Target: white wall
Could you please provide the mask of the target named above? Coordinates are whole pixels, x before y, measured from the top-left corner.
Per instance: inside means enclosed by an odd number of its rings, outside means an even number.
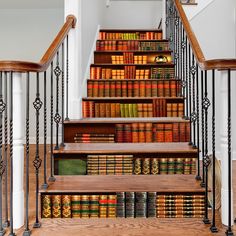
[[[206,59],[232,58],[236,58],[236,26],[234,14],[236,6],[235,0],[228,0],[226,5],[225,1],[219,0],[215,0],[191,20],[191,25],[201,47]],[[218,119],[216,120],[218,128],[220,127],[220,119],[221,111],[220,106],[221,102],[220,97],[220,82],[219,73],[216,73],[216,97],[217,107],[216,114]],[[233,125],[232,126],[234,158],[236,158],[236,133],[235,129],[236,111],[235,106],[232,106],[232,117]],[[233,103],[231,104],[236,104],[236,94],[234,93],[236,86],[235,77],[236,79],[235,73],[232,73],[232,91],[232,95]],[[217,150],[219,151],[220,139],[219,141],[220,130],[218,129],[216,131],[217,137]],[[209,120],[211,120],[211,111],[209,114]],[[209,142],[211,147],[211,136]],[[211,81],[211,76],[209,76],[209,81]],[[209,82],[209,89],[211,85],[211,82]],[[212,93],[209,93],[210,98]],[[209,128],[211,129],[211,125]]]
[[[41,58],[52,41],[53,40],[63,24],[63,8],[56,9],[0,9],[0,29],[1,33],[0,42],[0,60],[20,60],[33,61],[38,62]],[[30,118],[31,123],[30,132],[30,137],[35,137],[35,130],[34,126],[35,118],[35,112],[33,108],[32,103],[35,98],[35,80],[33,75],[31,78],[31,88],[30,93],[31,99],[30,103],[31,107]],[[43,99],[43,80],[41,79],[40,89],[41,99]],[[40,131],[40,136],[43,137],[43,128]],[[41,116],[41,125],[43,124],[43,120]],[[50,102],[48,99],[48,107]],[[47,91],[49,95],[49,90]],[[41,111],[41,115],[43,114]],[[24,87],[25,90],[25,84]],[[49,115],[49,109],[48,112]]]
[[[110,6],[106,10],[104,14],[104,19],[103,26],[106,28],[135,28],[139,29],[146,28],[157,28],[159,24],[162,14],[162,1],[150,1],[111,1]]]

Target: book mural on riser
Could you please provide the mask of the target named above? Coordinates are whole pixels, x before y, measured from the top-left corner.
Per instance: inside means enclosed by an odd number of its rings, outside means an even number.
[[[200,218],[204,216],[204,207],[205,199],[204,195],[186,194],[161,194],[154,192],[120,192],[113,194],[75,195],[77,194],[69,195],[41,195],[41,214],[42,218],[116,218],[114,217],[123,218],[151,218],[155,217],[160,218]]]
[[[149,143],[156,142],[160,143],[165,142],[188,142],[190,139],[190,122],[183,122],[181,123],[159,123],[155,124],[151,123],[142,123],[120,124],[114,124],[115,128],[115,133],[76,133],[74,138],[74,142],[79,143],[100,143],[104,142],[113,143],[117,142],[118,143]]]
[[[58,160],[58,175],[175,175],[192,175],[196,174],[196,158],[191,155],[184,157],[180,154],[177,154],[173,157],[165,157],[164,155],[157,157],[154,153],[151,157],[145,156],[139,157],[132,155],[87,155],[85,159],[64,159]]]

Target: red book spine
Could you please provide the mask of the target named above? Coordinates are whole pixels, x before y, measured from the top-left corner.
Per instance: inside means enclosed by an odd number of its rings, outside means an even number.
[[[180,138],[179,135],[180,137],[179,130],[179,123],[173,123],[173,142],[179,142]]]
[[[123,134],[123,124],[116,124],[116,142],[120,143],[124,142],[123,139],[124,141]]]
[[[159,142],[164,142],[165,141],[164,132],[164,124],[156,124],[156,141]]]
[[[185,132],[185,142],[190,142],[190,123],[185,123],[186,127]]]
[[[145,131],[145,124],[144,123],[140,123],[138,124],[139,128],[139,142],[141,143],[145,143],[146,142]]]
[[[128,97],[133,97],[133,82],[132,81],[128,81],[127,83],[128,91]]]
[[[104,82],[103,81],[99,81],[98,84],[98,97],[104,97]]]
[[[165,142],[173,142],[173,131],[172,124],[165,124],[165,132],[164,130],[165,134]]]
[[[127,82],[126,81],[122,81],[122,91],[121,89],[122,93],[122,97],[127,97],[127,91],[128,93],[127,88]]]
[[[121,87],[122,85],[120,84],[124,81],[120,82],[122,81],[116,81],[115,84],[115,89],[116,87],[115,91],[116,93],[116,97],[121,97],[121,90],[122,92]]]
[[[138,123],[132,123],[131,128],[132,126],[132,142],[134,143],[138,143],[139,141],[139,134]]]
[[[185,142],[186,141],[185,130],[185,123],[180,123],[179,126],[180,142]]]
[[[88,80],[87,83],[87,91],[88,97],[93,97],[93,83],[94,85],[93,81]]]

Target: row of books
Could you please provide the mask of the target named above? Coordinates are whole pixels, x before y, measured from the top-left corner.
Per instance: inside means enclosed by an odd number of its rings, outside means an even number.
[[[99,218],[97,217],[104,218],[112,218],[116,217],[117,195],[42,195],[41,202],[41,212],[42,218]]]
[[[195,174],[196,172],[196,159],[194,158],[142,158],[136,158],[134,161],[134,172],[132,172],[136,175],[148,175],[153,174],[151,175],[166,174],[170,174],[168,175],[175,174],[184,174],[186,175],[191,174]]]
[[[147,64],[147,55],[134,56],[133,53],[130,53],[126,52],[125,54],[124,52],[122,56],[118,55],[113,55],[111,56],[111,60],[112,64]]]
[[[133,171],[133,155],[88,155],[87,158],[87,174],[90,175],[132,175]]]
[[[182,217],[189,218],[202,218],[204,215],[205,197],[202,195],[157,195],[156,202],[156,214],[157,218],[184,218]]]
[[[124,66],[124,69],[114,69],[103,67],[96,66],[96,67],[92,66],[91,68],[90,66],[90,79],[94,80],[97,79],[126,79],[174,79],[175,77],[174,68],[170,67],[162,67],[164,68],[158,67],[154,67],[150,69],[136,69],[136,66]]]
[[[116,32],[112,33],[108,32],[100,32],[99,35],[99,39],[102,40],[143,40],[161,40],[162,38],[162,33],[160,32],[153,32],[149,31],[151,32],[144,32],[126,33],[120,33]]]
[[[108,134],[90,133],[76,133],[75,137],[74,138],[74,142],[77,143],[114,143],[115,141],[115,134]]]
[[[96,46],[96,50],[99,51],[166,51],[170,49],[169,47],[169,43],[167,42],[149,42],[129,41],[112,41],[106,40],[108,41],[97,41]]]
[[[189,142],[190,140],[190,123],[167,123],[163,124],[159,123],[160,124],[144,123],[134,123],[130,124],[116,124],[116,142],[122,143],[136,143],[163,142]]]
[[[192,174],[196,174],[196,158],[146,158],[148,157],[142,158],[134,158],[133,155],[87,155],[87,174],[90,175],[133,175],[131,174],[138,175],[157,175],[162,174],[160,175],[167,174],[171,175],[174,174],[186,174],[184,175]]]
[[[87,88],[88,94],[87,92],[88,97],[175,97],[179,96],[180,91],[179,86],[179,82],[177,81],[162,80],[158,81],[157,80],[153,81],[149,80],[133,81],[111,81],[113,80],[105,81],[101,81],[87,80]]]
[[[184,113],[184,107],[183,103],[168,103],[163,99],[153,100],[153,103],[141,103],[133,104],[111,103],[103,103],[91,101],[82,101],[82,113],[84,118],[94,118],[92,117],[100,118],[105,117],[109,118],[110,117],[114,118],[116,117],[120,118],[147,117],[183,117]]]
[[[122,218],[149,218],[153,217],[164,218],[181,218],[202,217],[204,214],[204,207],[205,199],[203,195],[188,195],[190,194],[182,195],[181,194],[175,195],[161,195],[154,192],[120,192],[110,195],[41,195],[41,214],[42,218],[113,218],[117,217]]]

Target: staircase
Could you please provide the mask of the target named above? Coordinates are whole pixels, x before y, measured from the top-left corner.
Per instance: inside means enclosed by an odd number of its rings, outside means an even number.
[[[181,78],[176,77],[171,49],[167,40],[162,40],[162,30],[120,30],[112,29],[110,30],[101,30],[94,56],[94,62],[91,66],[90,78],[87,82],[88,97],[83,98],[83,118],[79,120],[69,120],[64,122],[64,134],[65,145],[54,151],[54,164],[56,181],[49,184],[49,188],[40,190],[42,206],[41,213],[43,218],[168,218],[196,218],[200,221],[204,214],[204,189],[200,187],[200,183],[195,180],[198,155],[198,150],[190,144],[190,121],[184,118],[185,110],[185,100],[181,84]]]

